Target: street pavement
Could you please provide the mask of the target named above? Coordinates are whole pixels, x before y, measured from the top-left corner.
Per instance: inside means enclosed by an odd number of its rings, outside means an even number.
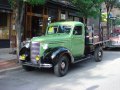
[[[5,49],[0,49],[0,61],[1,61],[5,60],[3,61],[10,60],[17,59],[17,58],[16,54],[11,54],[9,53],[13,50],[10,48],[3,48]]]
[[[0,72],[2,72],[8,70],[15,69],[19,67],[20,66],[17,59],[17,55],[15,54],[9,54],[12,52],[12,48],[4,48],[0,49]]]
[[[1,73],[0,74],[0,90],[120,90],[120,54],[120,50],[116,50],[114,51],[104,51],[103,61],[101,62],[94,62],[93,59],[81,62],[71,66],[71,67],[67,75],[63,77],[56,77],[51,69],[42,69],[38,70],[38,69],[34,71],[28,72],[22,69],[19,70],[9,71]]]

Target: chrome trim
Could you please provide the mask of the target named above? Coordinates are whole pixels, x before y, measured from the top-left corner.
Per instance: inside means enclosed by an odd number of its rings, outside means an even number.
[[[31,57],[30,55],[31,59],[31,62],[34,64],[38,64],[35,58],[36,58],[37,55],[40,55],[40,42],[31,42]],[[40,62],[39,61],[39,63],[40,63]]]
[[[51,64],[45,64],[47,63],[42,64],[38,64],[34,65],[36,64],[25,62],[27,63],[22,64],[24,65],[33,67],[40,68],[52,68],[54,66]]]
[[[49,68],[53,67],[52,64],[40,64],[40,67]]]

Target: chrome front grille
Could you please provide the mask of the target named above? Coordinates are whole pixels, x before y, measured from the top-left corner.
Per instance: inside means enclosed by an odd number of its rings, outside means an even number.
[[[31,61],[33,64],[37,64],[37,63],[36,59],[35,59],[37,55],[40,55],[40,42],[32,42],[31,45]]]

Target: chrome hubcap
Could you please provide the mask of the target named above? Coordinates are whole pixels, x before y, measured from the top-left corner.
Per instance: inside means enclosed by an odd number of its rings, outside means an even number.
[[[99,57],[103,54],[101,52],[98,53]]]
[[[65,62],[62,62],[61,64],[61,68],[64,69],[65,67]]]

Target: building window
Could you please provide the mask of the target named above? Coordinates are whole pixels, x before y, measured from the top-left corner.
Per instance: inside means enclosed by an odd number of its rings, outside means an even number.
[[[4,27],[7,26],[7,13],[0,13],[0,27]]]
[[[66,12],[67,11],[63,10],[61,12],[61,20],[65,20],[66,18]]]
[[[51,21],[53,22],[57,21],[58,17],[58,9],[50,8],[49,8],[48,12],[48,16],[51,17]]]
[[[48,14],[48,10],[45,6],[44,10],[44,14],[47,15]]]
[[[32,12],[35,13],[39,14],[43,14],[43,7],[39,6],[36,6],[32,7]]]
[[[9,39],[9,32],[10,26],[9,28],[10,24],[10,15],[9,14],[0,12],[0,39]]]

